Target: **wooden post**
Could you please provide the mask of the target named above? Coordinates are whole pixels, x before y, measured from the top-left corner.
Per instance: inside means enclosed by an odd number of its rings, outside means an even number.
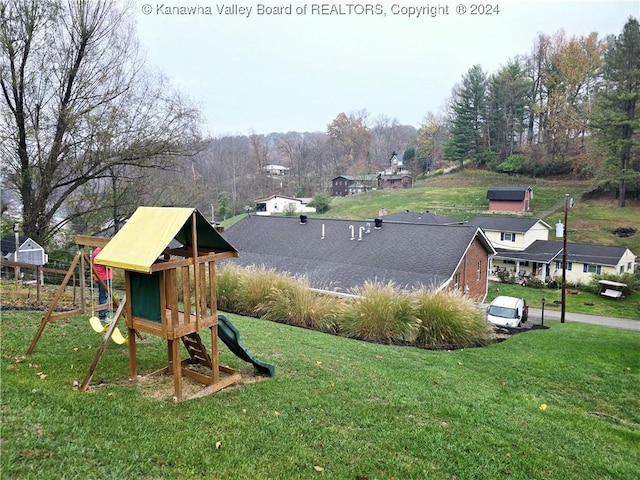
[[[564,214],[563,239],[563,249],[562,272],[562,288],[561,309],[561,313],[560,322],[565,324],[566,300],[566,280],[567,258],[567,230],[568,208],[569,195],[565,193]]]
[[[40,303],[41,299],[41,283],[43,280],[43,275],[42,266],[38,265],[37,267],[36,265],[36,284],[37,302]]]
[[[200,306],[200,284],[198,272],[198,259],[197,236],[197,228],[196,224],[197,218],[195,210],[191,215],[192,231],[192,245],[193,265],[195,296],[194,300],[195,304],[196,323],[195,330],[196,332],[200,330],[200,319],[202,314]]]
[[[126,296],[121,302],[110,325],[108,327],[104,335],[101,343],[92,362],[83,382],[80,387],[80,391],[85,391],[94,374],[96,368],[116,327],[118,319],[119,319],[124,309],[126,302]],[[130,341],[135,342],[135,335],[131,336]]]
[[[182,400],[182,369],[180,357],[179,355],[180,339],[173,339],[168,341],[172,364],[174,384],[174,398],[177,402]]]
[[[64,279],[52,301],[46,313],[43,317],[34,337],[25,355],[30,355],[34,350],[37,343],[57,304],[60,299],[71,276],[72,276],[79,261],[82,257],[82,253],[79,251],[76,255],[69,268]]]
[[[133,328],[133,313],[131,287],[131,273],[129,270],[125,270],[125,296],[129,301],[126,302],[126,321],[128,332],[128,344],[129,366],[129,377],[132,382],[137,382],[137,368],[136,332]]]
[[[85,287],[86,289],[85,280],[85,264],[84,253],[81,247],[78,251],[80,255],[81,253],[79,282],[80,284],[80,301],[81,309],[82,313],[86,313],[86,308]],[[90,260],[89,274],[93,276],[92,265],[92,261]],[[93,305],[93,291],[91,301]]]

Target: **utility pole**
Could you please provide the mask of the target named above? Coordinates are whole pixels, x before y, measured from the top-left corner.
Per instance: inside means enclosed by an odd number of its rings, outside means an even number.
[[[566,280],[567,258],[567,224],[568,214],[569,198],[569,194],[565,194],[564,211],[563,239],[563,249],[562,272],[562,290],[561,309],[561,313],[560,322],[565,324],[566,300]]]

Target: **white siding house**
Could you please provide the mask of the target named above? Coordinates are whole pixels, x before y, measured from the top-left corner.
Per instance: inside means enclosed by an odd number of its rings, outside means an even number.
[[[525,283],[534,277],[544,282],[561,279],[562,272],[563,242],[548,240],[551,227],[542,220],[533,218],[489,216],[478,216],[467,223],[481,227],[496,251],[490,262],[490,274],[495,277],[506,274]],[[624,247],[587,244],[568,242],[567,247],[567,260],[566,279],[569,284],[589,283],[593,275],[608,274],[618,275],[635,271],[637,260],[633,252]]]
[[[316,208],[306,206],[311,200],[311,198],[297,198],[278,195],[272,195],[269,197],[256,200],[256,214],[259,215],[285,214],[308,213],[316,213]]]

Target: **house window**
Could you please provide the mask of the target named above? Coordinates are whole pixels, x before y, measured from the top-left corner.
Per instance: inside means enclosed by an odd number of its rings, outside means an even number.
[[[479,261],[477,263],[477,274],[476,278],[477,280],[481,280],[481,275],[482,263],[483,262]]]
[[[624,265],[620,266],[620,274],[624,273],[625,269],[625,268]]]
[[[557,261],[555,262],[556,266],[556,270],[558,270],[562,269],[562,263],[561,261]],[[572,270],[572,262],[567,262],[567,270]]]
[[[590,264],[584,264],[583,267],[583,272],[586,273],[591,273],[600,274],[601,272],[601,267],[600,265]]]
[[[515,242],[516,240],[516,234],[511,232],[501,232],[501,241],[508,241]]]
[[[459,290],[460,278],[460,274],[458,271],[454,276],[454,290]]]

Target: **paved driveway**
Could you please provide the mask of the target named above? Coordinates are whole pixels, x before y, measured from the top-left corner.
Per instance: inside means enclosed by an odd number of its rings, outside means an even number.
[[[572,322],[585,323],[629,330],[640,331],[640,317],[638,320],[615,318],[581,314],[569,312],[565,312],[565,322],[569,323]],[[529,323],[540,325],[542,310],[529,307]],[[560,311],[555,310],[549,310],[545,309],[544,316],[544,320],[560,320]]]

